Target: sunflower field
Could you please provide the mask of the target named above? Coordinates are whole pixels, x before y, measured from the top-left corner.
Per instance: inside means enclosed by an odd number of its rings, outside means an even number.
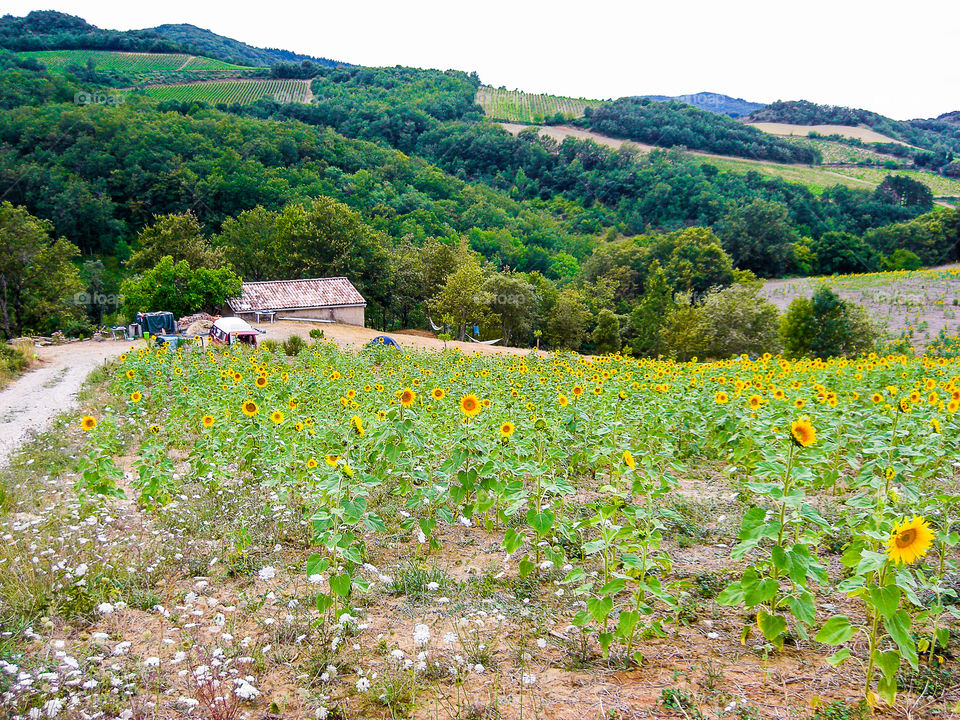
[[[121,654],[138,667],[126,702],[170,718],[187,707],[210,718],[279,711],[283,717],[593,717],[601,705],[615,717],[857,717],[857,713],[914,712],[913,717],[948,717],[957,704],[959,580],[954,549],[960,537],[960,361],[940,358],[896,356],[790,361],[780,357],[680,363],[617,356],[416,354],[385,350],[348,352],[321,341],[288,358],[281,350],[130,349],[104,381],[105,395],[72,425],[79,464],[73,477],[78,517],[133,512],[160,544],[139,546],[138,582],[163,595],[137,611],[116,578],[117,554],[83,563],[113,579],[67,642],[81,646],[71,654],[98,657],[125,640],[118,616],[144,617],[154,639]],[[24,708],[52,701],[33,688],[12,692]],[[97,682],[104,663],[84,664]],[[90,648],[97,630],[108,650]]]

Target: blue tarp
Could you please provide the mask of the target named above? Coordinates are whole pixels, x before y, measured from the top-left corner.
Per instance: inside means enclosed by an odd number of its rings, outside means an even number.
[[[386,346],[395,348],[399,350],[400,348],[399,344],[394,340],[387,336],[379,336],[371,340],[367,345],[367,347],[371,347]]]

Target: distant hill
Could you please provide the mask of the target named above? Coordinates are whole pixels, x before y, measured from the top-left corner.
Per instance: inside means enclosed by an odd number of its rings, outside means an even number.
[[[259,48],[244,43],[189,24],[164,24],[147,30],[191,50],[193,53],[215,57],[237,64],[256,65],[269,65],[280,62],[300,62],[306,60],[322,66],[334,66],[344,64],[327,58],[316,57],[273,48]]]
[[[942,114],[936,118],[937,121],[960,125],[960,110]]]
[[[743,117],[763,108],[765,104],[752,102],[722,94],[710,92],[699,92],[701,93],[674,96],[652,95],[639,96],[658,101],[675,101],[695,106],[700,109],[735,118]]]
[[[139,30],[121,31],[99,28],[78,17],[54,11],[34,11],[23,17],[7,15],[0,18],[0,48],[19,51],[66,50],[103,50],[157,53],[181,53],[206,56],[239,65],[266,66],[281,62],[299,62],[307,60],[323,66],[334,66],[344,64],[325,58],[320,58],[272,48],[258,48],[188,24],[166,25]]]

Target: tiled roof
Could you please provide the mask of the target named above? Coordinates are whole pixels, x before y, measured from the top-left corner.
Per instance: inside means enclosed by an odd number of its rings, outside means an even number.
[[[342,277],[252,282],[243,283],[240,297],[228,301],[230,308],[237,313],[274,310],[288,310],[340,306],[366,305],[365,300],[347,278]]]

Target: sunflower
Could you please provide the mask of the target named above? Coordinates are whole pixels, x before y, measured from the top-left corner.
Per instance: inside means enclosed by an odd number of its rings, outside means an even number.
[[[888,542],[887,554],[890,560],[897,564],[910,564],[926,555],[932,543],[933,533],[924,517],[916,515],[910,520],[905,519],[895,524]]]
[[[242,409],[243,412],[246,416],[251,417],[255,416],[259,411],[257,404],[253,400],[248,400],[243,404]]]
[[[363,436],[364,430],[362,420],[360,417],[355,415],[351,419],[350,423],[352,428],[357,435]]]
[[[443,399],[445,395],[445,390],[442,388],[434,388],[431,393],[433,399],[438,401]]]
[[[136,391],[131,394],[130,398],[133,403],[139,403],[142,399],[143,395],[139,392]]]
[[[416,399],[416,394],[411,388],[406,388],[399,392],[398,398],[403,407],[408,408],[412,406]]]
[[[794,401],[794,404],[797,409],[802,409],[805,405],[805,401],[801,398],[799,398]]]
[[[262,388],[266,387],[268,383],[267,377],[263,375],[259,375],[255,380],[256,387]]]
[[[341,467],[342,472],[348,477],[354,477],[354,471],[349,464],[345,463]]]
[[[569,402],[568,398],[563,393],[559,393],[558,398],[558,403],[560,407],[566,407]]]
[[[515,430],[515,426],[511,421],[507,421],[502,423],[500,427],[500,433],[503,438],[509,438],[514,434]]]
[[[280,410],[276,410],[271,413],[270,418],[273,423],[278,425],[284,422],[284,415]]]
[[[203,416],[201,421],[204,427],[211,427],[214,423],[215,420],[213,415],[207,414]]]
[[[883,400],[883,396],[880,393],[876,392],[871,395],[871,398],[872,402],[877,403],[881,402]]]
[[[630,469],[635,469],[635,460],[632,454],[629,450],[625,450],[622,455],[622,459],[625,465]]]
[[[931,428],[937,433],[942,433],[942,429],[940,421],[936,418],[931,418],[929,422]]]
[[[759,395],[755,394],[751,395],[748,401],[749,407],[752,409],[756,409],[760,407],[763,403],[763,398]]]
[[[906,398],[901,398],[898,406],[900,411],[904,413],[909,413],[911,408],[910,401]]]
[[[466,416],[471,417],[475,416],[480,410],[480,400],[472,393],[461,398],[459,405],[461,410]]]
[[[316,468],[318,464],[315,458],[311,457],[307,461],[306,465],[308,469],[312,469]]]
[[[336,467],[340,459],[340,456],[335,454],[326,454],[325,457],[325,461],[328,465],[332,467]]]
[[[154,434],[159,434],[159,433],[161,429],[159,425],[155,424],[154,424],[149,427],[150,432]]]
[[[718,391],[714,396],[714,400],[716,404],[725,404],[729,401],[729,397],[726,393],[722,391]]]
[[[579,398],[584,392],[584,388],[579,385],[575,385],[572,390],[572,394],[573,394],[575,398]]]
[[[81,421],[81,427],[85,430],[89,431],[95,428],[97,424],[97,419],[92,416],[87,415],[83,417]]]
[[[807,447],[816,443],[816,431],[809,419],[804,417],[794,421],[791,425],[791,437],[794,443],[801,447]]]

